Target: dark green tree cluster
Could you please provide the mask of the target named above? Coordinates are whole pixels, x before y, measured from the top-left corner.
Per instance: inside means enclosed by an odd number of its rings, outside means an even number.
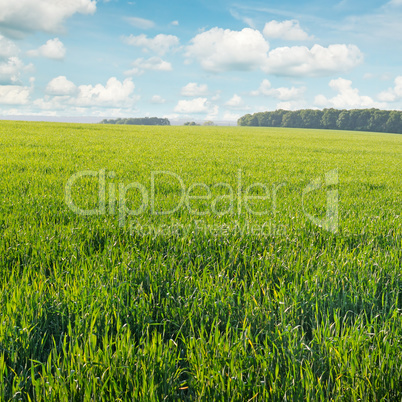
[[[200,124],[196,123],[193,121],[191,122],[187,122],[183,124],[186,126],[200,126]]]
[[[287,111],[282,109],[270,112],[263,112],[252,114],[248,114],[240,118],[237,122],[239,126],[283,127],[322,129],[336,129],[341,130],[383,132],[392,133],[402,133],[402,111],[391,111],[375,109],[365,109],[339,110],[331,108],[322,110],[311,110],[311,109],[292,111]]]
[[[170,121],[166,118],[149,117],[145,117],[143,118],[119,118],[114,120],[112,119],[105,119],[100,122],[102,124],[116,124],[137,125],[157,125],[168,126],[170,125]]]

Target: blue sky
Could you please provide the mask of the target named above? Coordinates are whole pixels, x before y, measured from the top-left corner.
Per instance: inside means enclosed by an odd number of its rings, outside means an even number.
[[[168,1],[78,0],[2,0],[0,7],[0,117],[19,116],[76,117],[91,116],[95,119],[150,116],[167,117],[173,121],[191,120],[202,121],[206,120],[234,122],[243,114],[280,108],[292,110],[304,108],[376,108],[402,110],[402,0],[378,1],[373,0],[311,1],[283,1],[175,0]]]

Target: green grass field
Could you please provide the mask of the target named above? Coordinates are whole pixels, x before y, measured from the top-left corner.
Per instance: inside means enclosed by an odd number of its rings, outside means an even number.
[[[189,400],[194,401],[282,401],[343,400],[394,401],[402,399],[402,191],[402,136],[389,134],[235,127],[158,127],[0,122],[0,400],[47,401]],[[312,221],[312,215],[322,222],[335,210],[330,228]],[[323,186],[307,187],[319,178]],[[87,214],[77,213],[78,209],[92,211]]]

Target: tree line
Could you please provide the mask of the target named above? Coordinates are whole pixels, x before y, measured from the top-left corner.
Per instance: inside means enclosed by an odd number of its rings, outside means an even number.
[[[100,122],[100,124],[116,124],[137,125],[157,125],[168,126],[170,125],[170,121],[166,118],[149,117],[146,117],[142,118],[127,118],[109,119],[105,119]]]
[[[189,121],[184,123],[185,126],[199,126],[202,125],[193,121],[189,122]],[[215,126],[215,123],[212,121],[205,121],[203,124],[203,126]]]
[[[306,109],[304,110],[290,111],[280,109],[272,112],[261,112],[242,116],[237,122],[239,126],[283,127],[323,129],[332,129],[358,131],[368,131],[377,132],[398,133],[402,134],[402,111],[391,111],[375,109],[363,109],[341,110],[330,108],[331,109],[318,110]]]

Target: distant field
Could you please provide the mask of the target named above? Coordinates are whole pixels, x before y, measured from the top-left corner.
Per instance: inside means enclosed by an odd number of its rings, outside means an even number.
[[[0,400],[70,401],[111,400],[199,400],[203,401],[402,400],[402,173],[402,135],[311,130],[238,127],[159,127],[11,122],[0,122]]]

